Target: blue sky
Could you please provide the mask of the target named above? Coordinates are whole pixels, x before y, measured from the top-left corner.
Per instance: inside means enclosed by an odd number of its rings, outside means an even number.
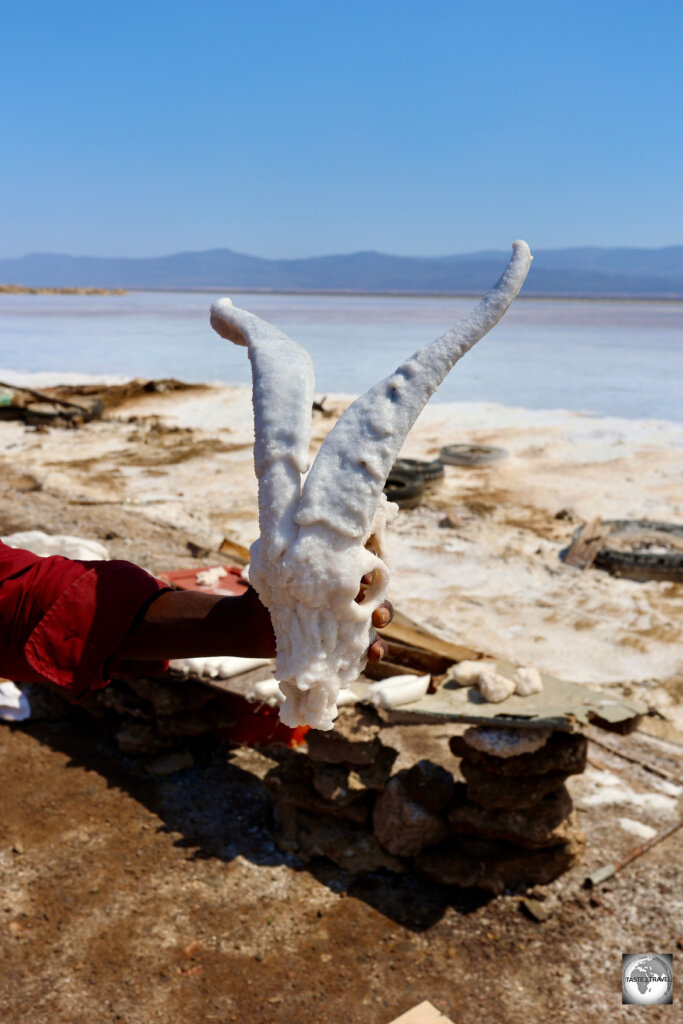
[[[476,0],[287,0],[85,3],[24,1],[5,5],[0,16],[0,180],[0,256],[17,256],[32,251],[141,256],[222,247],[275,258],[372,249],[401,254],[433,255],[506,247],[514,237],[525,236],[536,249],[588,244],[654,246],[683,243],[683,3],[679,0],[518,1]]]

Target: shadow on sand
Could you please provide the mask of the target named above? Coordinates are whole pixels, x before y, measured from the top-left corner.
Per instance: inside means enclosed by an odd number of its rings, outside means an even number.
[[[336,893],[344,892],[362,901],[401,926],[415,932],[423,932],[439,921],[449,906],[462,914],[469,914],[492,899],[481,891],[449,889],[421,880],[411,873],[396,875],[384,871],[355,876],[322,859],[307,861],[281,851],[276,844],[277,826],[268,794],[261,778],[237,764],[241,753],[204,738],[191,747],[195,765],[162,778],[149,775],[138,761],[121,753],[113,742],[85,713],[74,708],[68,721],[27,723],[18,726],[41,742],[69,757],[68,768],[82,768],[99,773],[111,788],[121,789],[159,818],[159,830],[181,835],[175,845],[192,851],[193,859],[216,859],[228,863],[238,855],[261,867],[286,865],[293,871],[304,871]]]

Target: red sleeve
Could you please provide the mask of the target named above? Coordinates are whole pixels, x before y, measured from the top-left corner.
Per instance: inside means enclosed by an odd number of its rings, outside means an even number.
[[[104,687],[110,680],[106,665],[138,616],[151,600],[169,587],[132,563],[121,561],[78,561],[55,556],[44,558],[0,544],[0,675],[19,681],[49,681],[66,689],[76,698],[90,690]]]

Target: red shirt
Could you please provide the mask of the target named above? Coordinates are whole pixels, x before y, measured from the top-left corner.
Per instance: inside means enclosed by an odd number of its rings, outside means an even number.
[[[41,557],[27,551],[11,548],[0,542],[0,676],[19,682],[53,682],[79,698],[89,690],[105,687],[110,680],[107,664],[138,616],[156,595],[168,589],[167,585],[133,564],[125,561],[80,561],[57,556]]]

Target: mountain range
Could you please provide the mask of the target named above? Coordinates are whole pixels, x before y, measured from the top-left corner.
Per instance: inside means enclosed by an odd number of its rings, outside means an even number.
[[[297,259],[265,259],[222,248],[199,252],[184,252],[152,258],[110,258],[37,253],[18,258],[0,259],[0,282],[35,287],[91,287],[141,289],[208,289],[219,291],[241,290],[443,294],[477,294],[489,288],[505,266],[509,253],[497,250],[438,257],[395,256],[372,251]],[[568,297],[683,298],[683,245],[657,249],[587,247],[537,251],[524,290],[525,295]]]

